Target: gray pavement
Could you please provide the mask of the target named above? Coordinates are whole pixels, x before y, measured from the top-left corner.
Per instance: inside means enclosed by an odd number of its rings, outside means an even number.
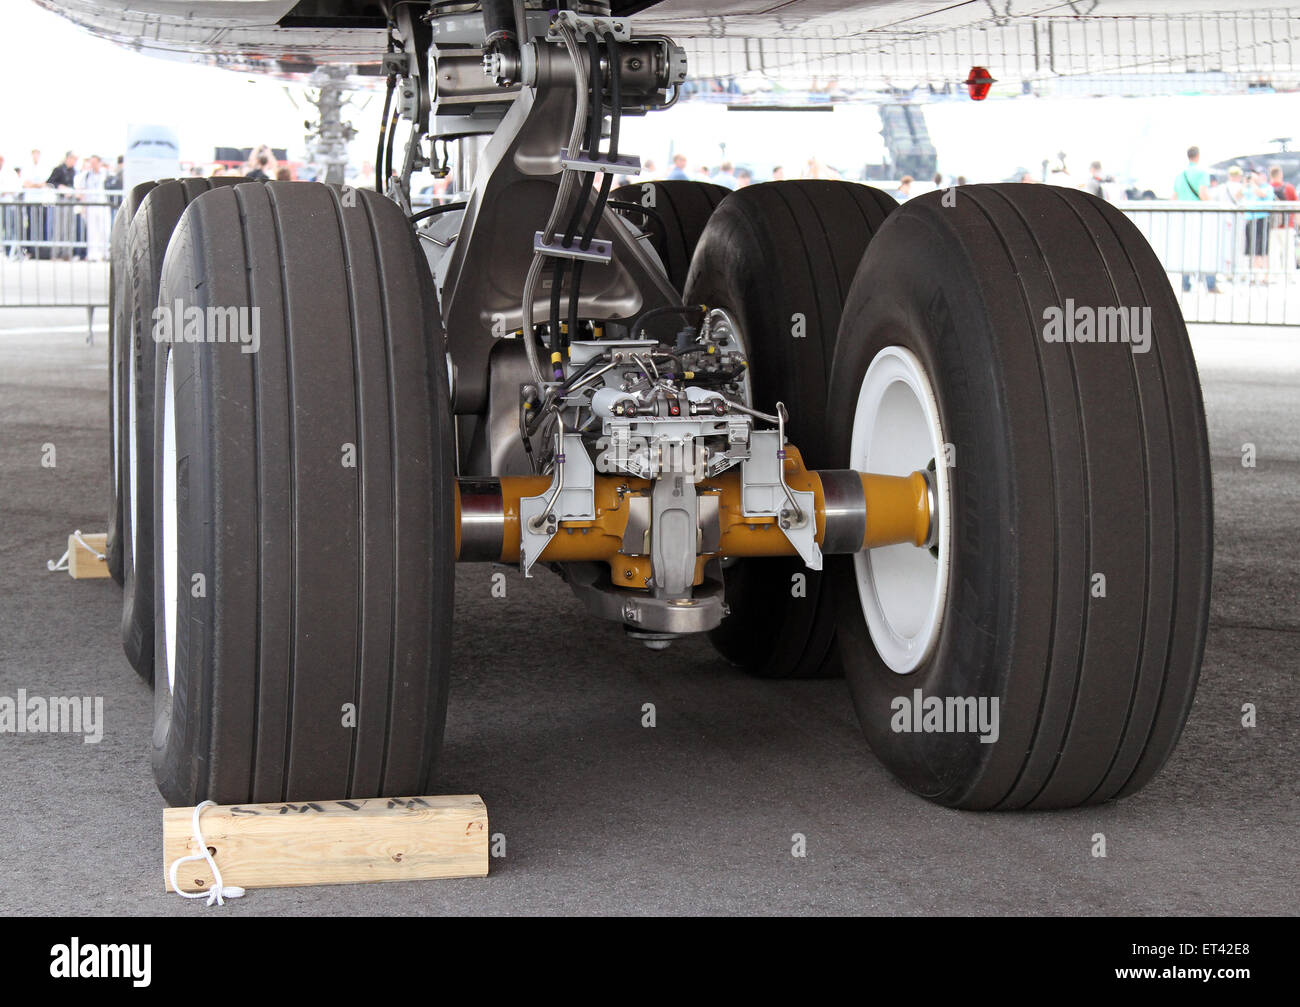
[[[124,660],[118,641],[120,592],[109,580],[77,581],[45,570],[73,529],[103,530],[108,494],[104,342],[84,345],[84,311],[0,311],[0,695],[104,696],[106,735],[96,746],[67,735],[0,735],[0,912],[8,914],[405,914],[620,913],[1295,914],[1297,910],[1297,670],[1300,666],[1300,331],[1198,330],[1196,337],[1210,425],[1217,507],[1215,592],[1201,688],[1181,744],[1164,772],[1139,795],[1100,808],[1058,813],[969,815],[932,806],[893,783],[861,738],[843,681],[773,683],[750,680],[715,657],[706,641],[685,641],[657,654],[626,641],[617,627],[588,618],[555,577],[507,574],[508,598],[491,597],[488,567],[459,570],[452,693],[441,792],[482,794],[507,850],[487,879],[256,891],[218,911],[163,893],[160,812],[147,758],[153,701]],[[641,728],[641,706],[656,703],[658,727]],[[807,836],[807,858],[791,857],[791,835]],[[1256,704],[1258,726],[1241,727],[1242,704]],[[1089,855],[1096,832],[1106,834],[1107,858]],[[56,445],[57,467],[39,466],[45,443]],[[1256,444],[1256,468],[1240,465],[1245,442]]]

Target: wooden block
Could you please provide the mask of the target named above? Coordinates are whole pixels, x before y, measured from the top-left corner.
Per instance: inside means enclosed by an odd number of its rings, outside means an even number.
[[[106,553],[106,534],[84,534],[80,537],[90,548],[82,545],[75,535],[70,535],[68,541],[68,571],[71,577],[78,579],[109,577],[106,559],[99,558],[94,550],[101,554]]]
[[[486,876],[488,872],[489,836],[486,806],[477,794],[380,799],[206,807],[201,814],[200,829],[227,886],[255,888]],[[168,808],[163,811],[165,889],[172,891],[167,872],[176,858],[198,852],[192,833],[193,808]],[[180,889],[191,892],[210,891],[213,879],[205,861],[182,863],[177,874]]]

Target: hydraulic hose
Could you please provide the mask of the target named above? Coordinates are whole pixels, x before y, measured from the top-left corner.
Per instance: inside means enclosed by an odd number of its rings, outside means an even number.
[[[525,279],[523,300],[521,307],[521,328],[530,369],[539,386],[547,383],[538,358],[533,322],[533,297],[543,266],[543,254],[535,252]],[[587,116],[588,99],[587,90],[587,75],[572,30],[561,23],[560,33],[573,64],[576,79],[575,96],[575,115],[569,142],[569,150],[578,150]],[[567,204],[573,188],[573,172],[565,169],[562,173],[556,200],[543,232],[548,238],[553,235],[563,209]]]

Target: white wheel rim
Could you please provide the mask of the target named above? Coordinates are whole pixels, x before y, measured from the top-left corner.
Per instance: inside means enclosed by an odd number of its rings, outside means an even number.
[[[136,386],[134,344],[134,332],[129,341],[127,358],[128,376],[127,383],[128,411],[127,435],[129,440],[127,452],[128,458],[128,498],[125,505],[130,508],[131,568],[135,571],[137,560],[137,541],[140,510],[138,503],[138,467]]]
[[[169,691],[174,692],[175,670],[175,646],[177,619],[178,564],[177,545],[177,474],[175,420],[175,382],[172,355],[169,347],[166,352],[163,409],[163,429],[161,463],[161,488],[162,560],[164,603],[164,628],[167,678]]]
[[[856,579],[864,617],[875,647],[888,667],[901,675],[913,671],[931,655],[941,630],[950,561],[949,474],[937,401],[921,363],[911,351],[893,345],[878,352],[863,378],[853,421],[850,464],[855,470],[885,475],[906,475],[934,464],[937,537],[937,558],[931,551],[907,543],[859,552],[854,557]]]

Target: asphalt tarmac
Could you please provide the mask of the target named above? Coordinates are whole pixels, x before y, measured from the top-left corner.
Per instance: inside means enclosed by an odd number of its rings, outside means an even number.
[[[8,309],[0,315],[0,695],[102,696],[105,734],[97,745],[72,735],[0,734],[0,914],[381,914],[1297,914],[1300,624],[1300,334],[1293,330],[1195,330],[1214,459],[1216,550],[1211,623],[1198,696],[1180,745],[1164,771],[1141,794],[1099,808],[1055,813],[972,814],[935,807],[896,785],[864,744],[843,681],[773,683],[749,679],[716,657],[706,640],[687,640],[655,653],[625,639],[619,627],[589,618],[557,578],[508,573],[506,598],[492,597],[489,568],[462,567],[458,575],[453,683],[439,792],[481,794],[506,848],[486,879],[261,890],[217,910],[164,893],[159,796],[149,769],[152,696],[127,665],[119,644],[120,590],[109,580],[76,581],[45,569],[74,529],[103,530],[109,495],[105,337],[86,346],[84,312]],[[641,727],[644,703],[656,704],[657,727]],[[791,856],[793,834],[806,836],[806,857]],[[1092,856],[1096,832],[1106,836],[1106,857]],[[56,447],[55,467],[40,464],[46,443]],[[1255,444],[1256,466],[1241,465],[1246,443]],[[1255,704],[1256,726],[1241,725],[1246,703]]]

